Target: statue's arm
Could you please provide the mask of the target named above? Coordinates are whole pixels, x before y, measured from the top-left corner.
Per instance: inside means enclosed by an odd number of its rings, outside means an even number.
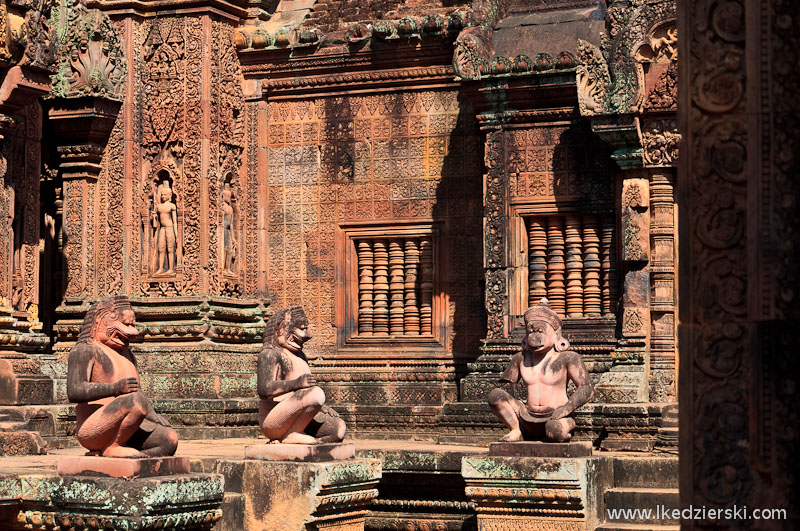
[[[175,239],[177,240],[178,236],[177,229],[177,207],[173,206],[170,213],[172,221],[172,228]]]
[[[553,419],[559,419],[571,415],[575,410],[589,401],[594,396],[594,389],[588,371],[583,363],[579,354],[575,352],[566,352],[568,377],[575,383],[576,389],[569,398],[566,404],[556,409],[551,417]]]
[[[518,353],[513,356],[508,366],[499,378],[500,382],[515,383],[519,380],[520,376],[520,364],[522,360],[522,353]]]
[[[285,367],[285,360],[280,360],[280,355],[275,353],[272,349],[261,350],[259,355],[257,373],[257,389],[259,396],[263,399],[272,398],[298,389],[302,387],[298,379],[290,380],[285,380],[285,374],[289,372],[288,367]]]
[[[70,353],[68,361],[67,390],[68,400],[75,403],[88,402],[120,394],[120,382],[107,383],[91,382],[90,377],[95,360],[95,356],[89,349],[78,346]]]

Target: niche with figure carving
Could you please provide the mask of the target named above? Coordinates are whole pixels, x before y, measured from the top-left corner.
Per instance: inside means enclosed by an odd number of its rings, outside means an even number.
[[[144,234],[144,254],[147,258],[147,267],[150,277],[174,277],[181,267],[181,248],[180,203],[175,184],[174,173],[165,167],[154,171],[155,176],[150,180],[149,188],[146,192],[148,196],[145,204],[150,205],[146,212],[142,213]]]
[[[232,173],[228,173],[223,181],[221,194],[222,196],[222,218],[223,236],[222,240],[223,250],[223,273],[230,275],[236,275],[239,270],[239,259],[238,254],[240,247],[239,237],[238,237],[240,221],[235,185]]]

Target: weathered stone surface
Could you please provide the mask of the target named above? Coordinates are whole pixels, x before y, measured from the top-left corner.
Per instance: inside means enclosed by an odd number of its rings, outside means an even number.
[[[489,456],[496,456],[523,457],[586,457],[592,455],[592,445],[590,441],[585,441],[562,443],[551,443],[532,441],[523,441],[519,442],[497,442],[489,444]]]
[[[59,459],[57,467],[58,474],[62,476],[90,476],[124,478],[133,478],[159,476],[174,474],[184,474],[190,472],[190,461],[188,457],[130,458],[120,458],[93,456],[66,456]]]
[[[250,459],[274,461],[306,461],[311,462],[350,459],[355,456],[355,445],[351,443],[323,444],[272,444],[252,445],[245,446],[245,458]]]
[[[342,461],[332,461],[315,463],[301,462],[252,460],[234,461],[220,461],[217,471],[224,475],[228,492],[243,495],[247,513],[243,528],[240,515],[225,513],[217,528],[221,531],[269,531],[279,529],[287,531],[313,529],[362,530],[371,501],[378,496],[377,484],[381,477],[380,460],[359,458]]]
[[[371,530],[416,529],[469,531],[475,528],[475,516],[472,504],[465,495],[465,482],[461,475],[461,459],[467,455],[474,455],[475,450],[462,447],[430,445],[424,449],[397,449],[410,446],[407,442],[387,441],[380,449],[358,450],[357,457],[370,457],[382,459],[382,476],[378,486],[380,495],[373,503],[364,528]]]
[[[555,458],[474,456],[462,458],[462,475],[466,483],[466,495],[476,506],[478,530],[498,529],[521,530],[540,529],[542,525],[549,529],[592,531],[603,518],[602,509],[602,493],[613,481],[611,461],[604,457]]]
[[[47,453],[47,444],[37,432],[23,431],[18,431],[14,432],[0,432],[0,455],[34,455]]]
[[[59,525],[68,528],[100,527],[132,530],[157,529],[170,526],[175,529],[211,529],[221,516],[220,506],[223,496],[223,477],[217,474],[180,474],[166,477],[136,478],[125,481],[115,478],[39,475],[8,476],[0,480],[0,499],[6,502],[17,503],[16,514],[4,521],[5,529],[23,529],[38,526],[50,526]]]

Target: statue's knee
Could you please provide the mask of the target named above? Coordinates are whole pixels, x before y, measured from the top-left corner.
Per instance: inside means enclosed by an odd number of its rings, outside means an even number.
[[[336,435],[339,440],[343,440],[345,436],[346,432],[346,423],[340,418],[336,418]]]
[[[145,416],[151,407],[150,403],[146,396],[142,392],[138,391],[130,394],[132,402],[131,406],[134,413]]]
[[[178,435],[176,431],[170,428],[165,427],[164,430],[163,442],[162,446],[165,451],[168,455],[174,455],[177,449],[178,445],[179,439]]]
[[[503,402],[508,401],[511,397],[506,391],[500,388],[495,388],[489,393],[488,398],[489,405],[496,406]]]
[[[318,386],[315,386],[308,389],[306,394],[304,398],[304,403],[309,407],[320,407],[325,404],[326,398],[324,391]]]
[[[555,420],[549,420],[545,425],[545,429],[548,439],[560,442],[568,441],[572,436],[571,432],[574,427],[574,420],[567,418]]]

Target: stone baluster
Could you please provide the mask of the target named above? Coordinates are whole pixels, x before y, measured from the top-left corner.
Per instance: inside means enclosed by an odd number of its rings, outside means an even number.
[[[583,294],[584,302],[583,313],[587,316],[595,317],[601,315],[601,301],[600,270],[601,266],[599,250],[600,241],[598,233],[598,223],[597,216],[593,215],[587,215],[583,217],[584,271]]]
[[[404,287],[405,282],[404,275],[404,255],[403,242],[398,239],[392,239],[389,243],[390,304],[389,331],[391,335],[402,335],[404,332]]]
[[[433,284],[433,253],[432,240],[428,239],[422,239],[420,243],[421,265],[421,282],[420,286],[421,290],[420,315],[420,333],[429,335],[432,334],[432,306]]]
[[[541,299],[547,296],[547,285],[546,281],[547,263],[547,236],[545,224],[545,220],[541,218],[531,218],[529,222],[528,236],[529,240],[529,306],[537,305]]]
[[[405,299],[404,322],[404,329],[405,335],[419,335],[420,331],[420,318],[417,297],[417,281],[420,256],[417,239],[408,237],[405,241]]]
[[[388,335],[389,329],[389,308],[388,304],[389,284],[388,272],[389,258],[387,247],[387,242],[384,240],[376,240],[373,245],[374,269],[373,335],[378,336],[384,336]]]
[[[359,335],[366,336],[372,335],[373,331],[373,252],[369,240],[359,240],[357,245],[359,276],[359,302],[358,325]]]
[[[562,216],[552,216],[548,218],[547,237],[547,297],[553,311],[562,316],[566,316],[566,305],[565,307],[566,295],[564,281],[565,262],[564,261],[564,234],[563,230],[564,220]]]
[[[583,313],[583,287],[582,283],[583,263],[581,252],[581,219],[579,215],[567,215],[565,221],[566,265],[566,299],[567,315],[571,317],[581,317]]]
[[[611,214],[603,217],[602,223],[601,254],[602,287],[601,298],[601,308],[603,315],[608,316],[613,315],[616,310],[616,285],[617,281],[616,260],[615,223]]]

